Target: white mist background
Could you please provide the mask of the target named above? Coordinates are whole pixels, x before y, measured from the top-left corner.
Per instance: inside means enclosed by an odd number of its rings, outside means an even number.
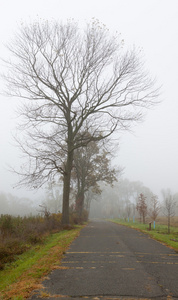
[[[119,32],[124,40],[126,49],[133,46],[141,50],[146,62],[146,66],[152,76],[157,78],[157,86],[162,85],[160,99],[162,102],[153,109],[147,111],[144,122],[136,125],[133,129],[132,133],[128,132],[117,133],[120,142],[120,146],[113,162],[124,167],[124,172],[123,177],[127,178],[132,181],[141,181],[146,186],[150,188],[154,193],[159,195],[161,189],[171,188],[172,193],[178,192],[178,17],[178,0],[115,0],[105,1],[57,0],[44,1],[40,0],[23,1],[19,0],[13,1],[11,0],[1,1],[0,20],[0,57],[5,58],[9,55],[4,44],[8,42],[13,36],[19,25],[25,21],[29,22],[35,20],[50,20],[54,19],[65,21],[72,18],[78,21],[81,27],[93,18],[97,19],[111,30]],[[0,191],[14,194],[20,197],[30,197],[34,198],[43,197],[44,191],[36,193],[28,191],[24,188],[18,189],[13,187],[18,179],[16,175],[8,172],[8,165],[19,166],[21,162],[19,150],[14,146],[14,142],[12,136],[16,131],[17,118],[15,112],[19,104],[19,100],[15,98],[8,98],[1,94],[0,97]],[[0,92],[4,83],[0,80]]]

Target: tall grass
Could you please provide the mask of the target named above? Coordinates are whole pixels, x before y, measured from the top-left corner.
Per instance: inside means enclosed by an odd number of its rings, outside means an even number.
[[[56,232],[62,230],[61,221],[61,214],[54,214],[47,218],[39,216],[22,217],[18,216],[19,217],[15,217],[8,215],[1,215],[0,220],[0,271],[4,268],[5,264],[10,263],[16,259],[16,255],[21,254],[29,249],[33,245],[39,244],[43,243],[45,236],[52,232]]]

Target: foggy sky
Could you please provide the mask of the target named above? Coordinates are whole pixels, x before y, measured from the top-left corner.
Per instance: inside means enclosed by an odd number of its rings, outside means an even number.
[[[0,23],[0,57],[7,57],[7,51],[4,45],[13,35],[18,25],[24,21],[31,21],[34,19],[56,19],[60,21],[72,18],[78,21],[81,26],[94,17],[106,25],[112,31],[118,31],[125,42],[125,48],[134,46],[140,48],[145,59],[147,68],[150,72],[152,76],[157,78],[157,85],[162,85],[160,99],[163,101],[153,109],[148,111],[144,122],[138,124],[133,128],[133,132],[117,133],[120,140],[120,145],[115,162],[125,168],[123,176],[132,181],[141,181],[158,195],[162,188],[170,188],[173,193],[178,192],[178,114],[178,94],[177,90],[178,74],[178,0],[112,0],[108,1],[96,0],[85,1],[79,0],[47,0],[27,1],[1,0]],[[25,190],[19,190],[13,189],[13,185],[17,180],[16,176],[7,171],[7,164],[20,165],[20,154],[13,144],[12,134],[14,134],[17,121],[15,111],[19,101],[14,98],[10,98],[0,95],[0,191],[9,192],[22,196],[29,195]],[[2,88],[2,81],[0,81],[0,91]]]

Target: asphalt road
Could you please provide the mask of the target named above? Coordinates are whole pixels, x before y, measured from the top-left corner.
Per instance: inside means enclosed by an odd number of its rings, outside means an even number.
[[[63,299],[123,299],[178,299],[178,255],[175,251],[148,237],[147,235],[135,230],[109,222],[101,221],[89,222],[89,224],[81,231],[80,235],[71,245],[64,257],[61,265],[51,273],[47,279],[42,283],[44,288],[31,297],[31,299],[39,299],[40,295],[48,299],[52,299],[60,297]]]

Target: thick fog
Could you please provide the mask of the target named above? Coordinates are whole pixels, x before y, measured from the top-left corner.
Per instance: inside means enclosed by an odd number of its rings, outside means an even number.
[[[178,72],[178,0],[127,0],[93,1],[69,0],[33,1],[7,0],[1,1],[0,22],[0,57],[5,58],[9,56],[4,44],[8,42],[14,34],[21,22],[28,21],[48,19],[48,20],[55,19],[64,21],[70,18],[76,19],[82,27],[85,23],[93,18],[97,19],[102,23],[106,25],[109,30],[119,32],[124,42],[124,47],[129,48],[135,47],[140,49],[142,55],[146,63],[146,67],[157,81],[157,86],[161,86],[159,101],[162,101],[153,109],[147,111],[144,121],[139,123],[132,128],[132,132],[118,132],[114,134],[114,138],[119,139],[119,146],[112,165],[121,165],[124,169],[123,178],[127,178],[131,181],[140,181],[154,193],[161,197],[161,189],[170,188],[173,194],[178,192],[178,120],[177,116],[178,112],[178,96],[177,92]],[[9,171],[9,166],[18,167],[22,161],[21,154],[14,144],[12,136],[16,134],[16,126],[18,122],[16,115],[16,111],[20,102],[18,99],[5,97],[2,93],[3,85],[3,80],[0,81],[0,191],[6,194],[10,193],[20,198],[29,198],[35,200],[39,203],[45,198],[45,191],[31,192],[24,188],[19,189],[15,187],[18,180],[17,176]],[[1,62],[1,68],[3,71],[3,62]]]

